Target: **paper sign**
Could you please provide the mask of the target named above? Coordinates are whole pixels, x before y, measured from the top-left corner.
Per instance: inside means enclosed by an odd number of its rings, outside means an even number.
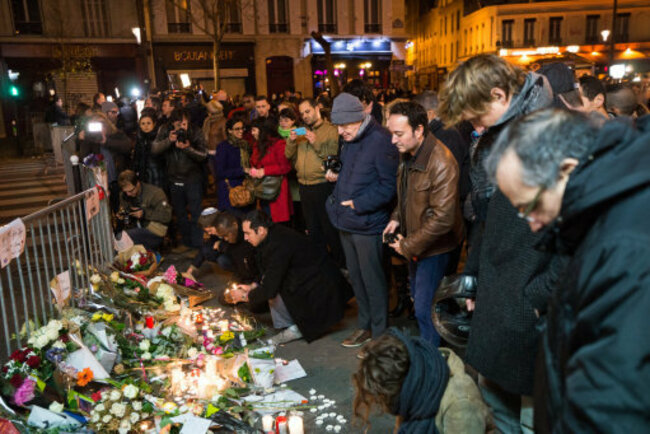
[[[97,188],[93,187],[92,189],[88,190],[85,194],[86,215],[88,222],[93,217],[99,213],[99,194]]]
[[[281,363],[276,363],[275,376],[274,384],[279,384],[287,382],[296,379],[306,377],[307,375],[297,359],[294,359],[286,365],[284,365]]]
[[[192,416],[186,420],[179,434],[205,434],[211,426],[212,422],[211,420],[206,419],[194,416]]]
[[[50,429],[58,427],[71,427],[78,426],[80,423],[73,418],[64,414],[58,414],[44,408],[34,405],[31,410],[30,414],[27,421],[27,425],[43,429]]]
[[[65,272],[59,274],[52,280],[50,284],[50,288],[53,293],[58,307],[61,308],[65,305],[69,298],[71,293],[71,288],[70,271],[66,270]]]
[[[261,414],[272,414],[282,409],[295,405],[299,405],[304,402],[306,398],[294,391],[287,388],[283,388],[280,390],[263,396],[253,395],[248,395],[242,399],[253,406],[254,410]]]
[[[26,239],[26,231],[25,226],[21,219],[18,218],[4,226],[0,227],[0,264],[3,269],[13,258],[19,257],[23,253]]]

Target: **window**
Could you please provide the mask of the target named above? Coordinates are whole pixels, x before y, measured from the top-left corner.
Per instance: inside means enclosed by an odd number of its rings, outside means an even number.
[[[615,42],[629,42],[629,25],[630,13],[621,13],[617,14],[616,21]]]
[[[85,36],[90,37],[104,37],[109,36],[109,25],[107,9],[105,0],[81,0],[81,6],[84,25]]]
[[[524,19],[524,46],[535,46],[535,27],[536,19]]]
[[[365,33],[381,33],[381,0],[364,0],[364,20],[365,24],[364,29]]]
[[[12,0],[11,4],[13,16],[15,34],[43,34],[42,23],[39,4],[39,0]]]
[[[270,30],[269,28],[270,33],[288,33],[289,31],[287,16],[288,16],[287,0],[268,0],[269,20]]]
[[[226,19],[225,32],[230,33],[242,33],[241,9],[241,5],[239,0],[236,1],[230,1],[225,3],[226,8],[225,13]]]
[[[512,36],[513,30],[514,20],[502,20],[501,45],[502,48],[512,48],[513,44]]]
[[[336,14],[336,0],[317,0],[318,16],[318,26],[320,32],[331,33],[337,33]]]
[[[168,29],[168,33],[191,33],[192,30],[191,25],[191,18],[190,1],[186,0],[175,1],[171,0],[166,0],[166,10]]]
[[[549,44],[553,44],[560,45],[562,44],[561,31],[561,27],[563,19],[562,17],[551,17],[549,21]]]
[[[599,43],[599,23],[600,15],[588,15],[586,18],[586,32],[585,43],[590,44],[595,44]]]

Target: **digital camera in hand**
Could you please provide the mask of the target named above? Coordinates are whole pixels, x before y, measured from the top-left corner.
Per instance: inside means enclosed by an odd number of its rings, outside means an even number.
[[[187,129],[177,129],[176,132],[177,142],[186,142],[188,139]]]
[[[396,233],[385,233],[383,237],[383,242],[386,244],[392,244],[398,240],[398,237]]]
[[[338,173],[341,171],[342,167],[342,163],[340,159],[337,155],[329,155],[323,162],[323,166],[325,171],[330,170],[334,173]]]

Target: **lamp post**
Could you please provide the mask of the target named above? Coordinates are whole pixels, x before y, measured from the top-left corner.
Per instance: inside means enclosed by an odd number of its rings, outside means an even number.
[[[612,30],[609,49],[609,59],[608,66],[611,67],[614,59],[614,54],[616,34],[617,30],[616,28],[617,14],[617,0],[614,0],[613,3],[612,24],[611,28]]]

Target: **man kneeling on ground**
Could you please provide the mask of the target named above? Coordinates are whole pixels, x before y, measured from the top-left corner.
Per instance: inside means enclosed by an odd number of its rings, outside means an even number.
[[[249,243],[257,248],[258,266],[261,278],[259,282],[248,285],[240,285],[230,293],[233,302],[248,301],[254,305],[268,300],[274,327],[286,329],[269,341],[274,344],[284,343],[304,337],[308,342],[313,341],[342,319],[344,306],[352,290],[334,261],[321,249],[315,249],[307,237],[293,230],[280,225],[275,225],[265,213],[256,210],[248,214],[243,220],[242,225],[245,238]]]

